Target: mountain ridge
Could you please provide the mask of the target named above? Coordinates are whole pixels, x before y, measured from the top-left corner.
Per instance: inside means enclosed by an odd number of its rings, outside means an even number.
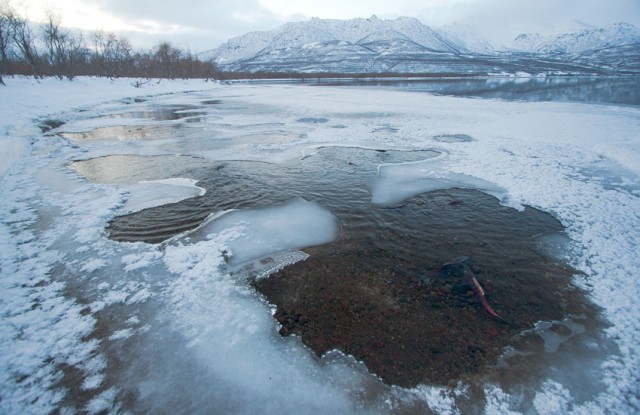
[[[509,73],[552,74],[640,74],[640,68],[636,62],[640,60],[640,29],[628,23],[617,23],[599,28],[581,24],[582,30],[548,35],[537,33],[524,33],[515,37],[508,48],[498,48],[465,26],[451,26],[445,29],[434,29],[411,17],[401,17],[390,21],[373,17],[342,20],[313,18],[302,22],[290,22],[270,31],[252,32],[232,38],[215,49],[204,53],[205,58],[215,61],[222,70],[239,72],[360,73],[439,73],[473,75]],[[614,66],[601,60],[604,55],[618,63]],[[604,50],[608,53],[597,53]]]

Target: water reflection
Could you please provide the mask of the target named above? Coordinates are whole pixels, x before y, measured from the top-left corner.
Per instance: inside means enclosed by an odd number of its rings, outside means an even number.
[[[385,88],[416,92],[427,92],[437,94],[464,97],[492,98],[513,101],[545,101],[576,102],[602,104],[631,105],[635,106],[640,105],[640,77],[618,77],[614,78],[602,77],[547,77],[545,78],[487,78],[423,79],[409,80],[387,79],[358,80],[350,79],[330,79],[310,81],[323,86],[348,86]]]

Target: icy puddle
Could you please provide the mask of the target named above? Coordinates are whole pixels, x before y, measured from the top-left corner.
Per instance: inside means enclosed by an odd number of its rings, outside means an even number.
[[[624,169],[619,160],[635,166],[634,147],[616,146],[636,139],[638,112],[627,108],[469,100],[386,91],[280,86],[216,86],[215,91],[152,96],[107,102],[69,114],[42,114],[42,135],[36,125],[25,134],[25,154],[0,183],[3,192],[0,229],[3,302],[0,405],[12,412],[55,413],[527,413],[630,413],[637,405],[635,334],[637,330],[638,175]]]
[[[570,280],[576,271],[546,253],[551,249],[561,258],[566,241],[561,224],[549,214],[527,207],[522,211],[501,205],[496,197],[506,198],[504,189],[467,175],[437,173],[439,153],[432,151],[387,151],[333,146],[285,166],[259,162],[233,161],[193,167],[188,172],[206,192],[201,196],[115,218],[108,226],[109,236],[117,241],[158,243],[195,228],[185,239],[196,242],[240,225],[242,234],[228,244],[227,269],[245,279],[276,306],[275,316],[282,336],[296,335],[320,357],[335,349],[352,356],[387,384],[413,388],[419,384],[454,385],[461,380],[509,378],[515,384],[539,379],[545,367],[565,350],[578,351],[584,339],[597,337],[597,312]],[[166,162],[170,172],[175,159],[150,156],[139,164],[139,173],[129,170],[129,178],[145,178],[150,166]],[[82,161],[82,171],[101,171],[100,177],[113,177],[107,158]],[[210,215],[230,211],[222,216],[210,218],[205,227],[198,228]],[[113,170],[119,171],[120,156],[114,156]],[[339,221],[339,234],[332,230],[334,220]],[[308,236],[295,243],[296,234]]]

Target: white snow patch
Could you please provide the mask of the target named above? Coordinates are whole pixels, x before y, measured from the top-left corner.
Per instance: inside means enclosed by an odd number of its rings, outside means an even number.
[[[90,273],[94,271],[106,267],[106,261],[100,258],[94,258],[89,260],[82,266],[81,271],[85,272]]]
[[[127,339],[132,336],[133,336],[134,332],[132,329],[128,328],[117,331],[108,338],[108,339],[112,341],[115,340],[122,340]]]
[[[144,302],[148,300],[149,298],[153,296],[153,293],[148,289],[150,288],[145,287],[134,294],[127,299],[126,302],[128,304],[134,304]]]
[[[559,383],[551,381],[548,381],[544,383],[541,391],[537,393],[533,401],[534,409],[540,414],[565,414],[569,413],[570,403],[572,399],[570,392]]]
[[[104,375],[102,374],[98,374],[96,375],[90,376],[86,378],[85,379],[81,387],[82,390],[90,390],[97,389],[101,385],[104,380]]]
[[[124,255],[121,260],[125,267],[125,272],[130,272],[151,266],[156,261],[162,257],[162,253],[158,251],[154,250],[152,251]]]
[[[494,386],[490,386],[485,390],[486,398],[485,414],[494,415],[521,415],[521,412],[513,411],[511,408],[514,403],[514,398],[503,391],[499,388]]]

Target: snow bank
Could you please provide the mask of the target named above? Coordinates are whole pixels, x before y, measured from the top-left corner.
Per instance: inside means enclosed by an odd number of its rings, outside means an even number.
[[[100,346],[101,341],[91,336],[95,328],[96,316],[88,311],[86,304],[70,287],[64,275],[74,275],[70,286],[76,286],[83,276],[98,273],[110,263],[96,256],[92,244],[102,241],[105,216],[113,215],[114,209],[121,201],[116,189],[86,188],[61,165],[73,157],[66,144],[53,137],[43,137],[37,120],[55,118],[63,112],[98,104],[106,100],[196,89],[209,89],[216,86],[199,82],[163,82],[138,89],[131,86],[132,80],[122,79],[113,81],[84,78],[71,82],[46,79],[38,81],[28,78],[4,78],[8,86],[0,88],[0,192],[2,196],[0,210],[0,412],[44,414],[59,410],[63,412],[80,410],[63,402],[69,392],[65,386],[72,371],[83,374],[75,387],[89,398],[103,387],[107,362]],[[89,403],[87,409],[91,413],[112,407],[115,394],[105,391]]]

